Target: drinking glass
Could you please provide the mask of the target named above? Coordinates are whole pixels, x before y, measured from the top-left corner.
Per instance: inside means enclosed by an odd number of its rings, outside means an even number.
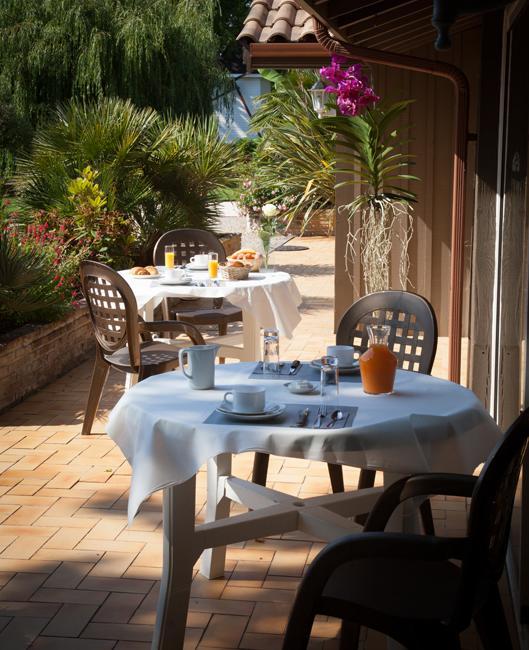
[[[320,412],[323,416],[327,415],[327,405],[331,403],[337,408],[339,407],[339,367],[338,358],[327,355],[320,358],[321,367],[320,380]]]
[[[219,266],[218,257],[218,253],[214,252],[208,252],[208,273],[210,279],[216,279],[218,274],[218,264]]]
[[[165,248],[165,267],[169,269],[174,268],[175,266],[175,256],[174,245],[166,245]]]
[[[263,365],[263,373],[272,373],[276,374],[280,372],[279,345],[279,333],[277,329],[264,329]]]

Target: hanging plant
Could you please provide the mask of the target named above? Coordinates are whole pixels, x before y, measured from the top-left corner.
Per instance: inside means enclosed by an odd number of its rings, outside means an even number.
[[[416,201],[416,194],[395,184],[400,182],[420,179],[407,173],[408,167],[413,164],[411,155],[401,152],[406,143],[394,123],[412,102],[402,101],[387,107],[375,106],[379,99],[358,63],[342,70],[342,64],[348,59],[334,56],[329,67],[322,68],[320,72],[323,78],[331,84],[324,89],[330,95],[334,95],[339,115],[322,119],[322,123],[339,137],[340,148],[336,156],[340,174],[351,177],[339,183],[336,187],[351,185],[362,188],[360,194],[349,204],[342,206],[341,210],[346,212],[349,224],[344,258],[346,270],[353,284],[353,262],[360,257],[366,293],[390,289],[390,256],[394,239],[400,241],[399,281],[402,288],[407,289],[409,266],[408,246],[413,233],[412,203]],[[354,217],[359,216],[359,225],[355,228]]]

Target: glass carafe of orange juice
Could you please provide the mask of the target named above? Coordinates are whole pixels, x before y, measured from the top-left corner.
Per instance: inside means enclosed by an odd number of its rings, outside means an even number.
[[[364,392],[370,394],[384,394],[391,393],[393,389],[397,365],[397,359],[394,353],[389,350],[388,343],[388,339],[391,327],[383,325],[368,326],[368,330],[370,346],[362,355],[359,360],[361,376]]]

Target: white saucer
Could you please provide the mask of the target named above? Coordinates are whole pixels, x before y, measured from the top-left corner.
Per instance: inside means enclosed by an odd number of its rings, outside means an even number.
[[[360,368],[358,360],[355,360],[352,366],[338,366],[339,373],[345,375],[350,374],[354,374],[360,371]],[[311,366],[321,371],[321,363],[320,359],[315,359],[310,362]]]
[[[199,271],[203,271],[208,270],[208,265],[200,265],[186,264],[186,268],[190,270]]]
[[[311,394],[316,393],[318,386],[307,380],[294,380],[284,384],[288,389],[291,393],[298,394]]]
[[[158,282],[162,285],[166,285],[181,286],[190,284],[193,280],[189,277],[188,277],[181,279],[172,279],[165,277]]]
[[[234,412],[231,406],[224,401],[216,410],[223,414],[243,421],[266,420],[276,417],[283,413],[286,407],[285,405],[277,404],[267,404],[264,411],[260,413],[246,413]]]

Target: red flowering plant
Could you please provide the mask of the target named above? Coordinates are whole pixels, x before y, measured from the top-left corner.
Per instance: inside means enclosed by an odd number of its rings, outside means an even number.
[[[333,55],[330,66],[320,68],[320,77],[331,83],[325,89],[325,93],[336,95],[336,104],[341,114],[347,116],[355,116],[359,114],[365,109],[373,105],[380,100],[369,83],[369,79],[363,72],[361,64],[354,64],[346,68],[341,67],[349,60],[345,57]]]
[[[329,84],[324,91],[335,96],[338,115],[321,119],[320,123],[339,139],[341,145],[336,155],[340,173],[346,179],[336,186],[350,185],[355,195],[349,204],[341,206],[340,212],[346,212],[349,226],[345,246],[345,267],[351,281],[354,285],[354,261],[359,257],[362,265],[363,285],[366,293],[390,289],[391,278],[390,269],[391,250],[394,240],[400,241],[399,280],[401,289],[407,289],[409,268],[408,245],[412,236],[412,205],[416,200],[416,195],[408,186],[409,182],[420,180],[406,172],[413,163],[412,156],[406,152],[408,139],[401,135],[408,127],[394,124],[401,118],[411,102],[403,101],[387,106],[377,105],[380,99],[371,86],[359,63],[344,67],[348,60],[344,57],[333,56],[330,66],[321,69],[320,74]],[[359,217],[359,227],[355,226],[353,217]]]

